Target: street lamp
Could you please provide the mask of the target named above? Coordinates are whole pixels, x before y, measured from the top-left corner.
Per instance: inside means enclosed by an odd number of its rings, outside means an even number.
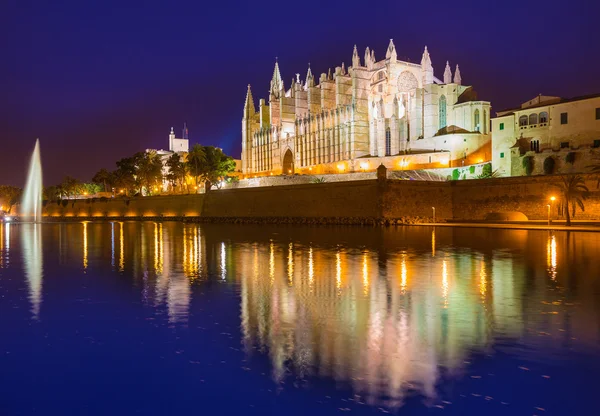
[[[433,223],[437,222],[436,221],[436,216],[435,207],[432,207],[433,215]]]
[[[550,203],[548,206],[548,225],[552,224],[551,223],[551,209],[553,206],[554,202],[556,199],[556,197],[555,196],[551,196],[550,199]]]

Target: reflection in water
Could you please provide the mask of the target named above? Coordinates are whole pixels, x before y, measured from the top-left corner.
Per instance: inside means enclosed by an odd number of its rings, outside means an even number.
[[[9,256],[10,252],[10,229],[11,223],[5,223],[0,226],[0,268],[8,267],[10,258]]]
[[[83,234],[82,238],[83,244],[83,253],[82,257],[83,261],[83,267],[84,271],[87,269],[88,265],[88,235],[87,231],[88,223],[89,222],[85,221],[81,224],[83,224]]]
[[[34,319],[38,319],[42,300],[42,279],[43,275],[42,264],[42,243],[41,232],[42,224],[38,223],[25,223],[20,225],[19,232],[21,235],[23,259],[25,274],[29,288],[29,297],[31,304],[31,310]]]
[[[432,403],[438,399],[438,383],[447,374],[460,374],[470,371],[465,363],[473,353],[493,354],[497,338],[504,344],[520,344],[537,353],[536,345],[569,344],[586,336],[570,332],[597,320],[587,307],[586,315],[577,315],[583,308],[580,298],[594,292],[586,289],[592,278],[578,280],[578,292],[565,289],[577,278],[568,277],[566,269],[583,258],[574,248],[582,236],[572,236],[571,250],[564,234],[529,233],[528,239],[510,240],[522,234],[494,232],[493,236],[507,241],[492,240],[488,249],[470,247],[472,234],[454,230],[411,229],[408,233],[382,231],[376,238],[366,239],[379,231],[352,231],[340,238],[334,236],[297,238],[293,231],[285,235],[255,230],[257,237],[245,235],[245,228],[202,227],[196,224],[114,222],[99,234],[95,223],[84,223],[82,246],[68,246],[70,233],[80,233],[79,224],[66,224],[64,251],[65,260],[83,251],[88,274],[101,265],[102,252],[108,270],[117,265],[122,277],[132,275],[132,287],[143,286],[141,298],[171,325],[196,327],[192,307],[219,314],[221,306],[209,305],[197,294],[212,291],[211,296],[232,296],[240,306],[240,322],[244,347],[249,355],[259,351],[269,356],[273,379],[280,383],[291,377],[332,379],[352,388],[357,401],[389,407],[400,407],[408,394],[420,393]],[[23,255],[33,314],[39,316],[42,280],[42,253],[39,224],[22,225]],[[10,226],[4,225],[0,239],[3,259],[7,260]],[[592,244],[579,244],[580,251],[591,250]],[[600,275],[596,266],[591,266],[588,275]],[[597,345],[597,337],[590,335],[590,345]],[[225,321],[228,314],[222,314],[215,321]],[[589,251],[586,258],[595,258],[596,252]],[[529,334],[535,334],[534,340],[523,340]]]
[[[548,271],[552,280],[556,280],[557,254],[557,249],[556,238],[553,232],[548,233],[547,254],[547,265]]]

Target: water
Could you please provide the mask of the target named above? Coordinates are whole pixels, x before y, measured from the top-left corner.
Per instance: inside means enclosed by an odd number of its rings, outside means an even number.
[[[23,198],[19,212],[20,216],[23,220],[36,222],[41,221],[42,215],[42,171],[39,144],[39,139],[37,139],[35,145],[31,158],[27,180],[23,193]]]
[[[4,224],[0,231],[0,415],[132,415],[187,414],[312,415],[349,414],[553,415],[597,413],[596,396],[600,383],[600,233],[590,233],[414,227],[393,229],[269,227],[121,222],[87,223]]]

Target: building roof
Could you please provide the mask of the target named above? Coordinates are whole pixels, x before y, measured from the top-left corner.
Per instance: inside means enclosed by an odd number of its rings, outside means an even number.
[[[555,97],[549,97],[549,100],[541,101],[537,104],[532,105],[523,107],[523,105],[519,107],[502,110],[496,112],[496,117],[501,117],[511,115],[519,111],[524,111],[536,108],[543,107],[551,105],[555,105],[572,102],[595,98],[600,97],[600,93],[592,94],[569,98]]]

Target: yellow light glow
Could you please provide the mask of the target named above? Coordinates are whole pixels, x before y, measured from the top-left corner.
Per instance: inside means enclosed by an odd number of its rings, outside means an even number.
[[[290,175],[292,173],[291,169],[289,169],[288,172]]]
[[[407,272],[406,259],[406,255],[403,254],[402,258],[401,269],[401,289],[402,293],[405,293],[407,285]]]
[[[313,254],[313,250],[311,246],[309,249],[309,258],[308,269],[309,285],[313,286],[312,285],[314,281],[314,269]]]
[[[484,160],[482,159],[480,159],[476,162],[479,164],[484,162]]]
[[[272,241],[272,239],[270,243],[269,256],[269,273],[270,281],[271,285],[273,285],[275,277],[275,266],[274,245]],[[256,257],[257,253],[255,251],[255,261],[257,261]],[[257,267],[256,264],[255,267]],[[257,270],[256,273],[258,273]]]
[[[555,196],[551,196],[550,199],[553,203],[556,199],[556,197]]]
[[[312,167],[309,167],[309,171],[312,171]]]
[[[368,259],[367,252],[364,252],[363,257],[363,263],[362,267],[363,277],[363,291],[364,295],[368,295],[369,285],[368,262]]]
[[[83,265],[84,271],[87,269],[88,265],[88,251],[87,230],[87,222],[83,222]]]
[[[338,250],[336,254],[336,284],[338,291],[341,289],[342,281],[342,277],[341,279],[342,274],[341,257],[341,255],[339,249]]]
[[[293,283],[294,264],[293,263],[293,243],[289,243],[288,250],[288,282],[291,287]]]
[[[119,248],[119,269],[121,272],[124,271],[124,264],[125,266],[124,257],[124,235],[123,224],[121,221],[120,223]]]
[[[547,261],[548,271],[552,280],[556,280],[557,270],[557,247],[556,238],[554,234],[550,234],[547,245]]]
[[[443,260],[442,271],[442,292],[444,300],[444,308],[448,308],[448,291],[449,287],[448,278],[447,264],[446,260]]]
[[[482,299],[483,302],[485,299],[487,288],[487,277],[486,273],[485,264],[483,260],[481,261],[480,276],[480,281],[479,288]]]
[[[337,168],[340,171],[344,171],[345,169],[345,165],[343,164],[339,164],[338,163]]]
[[[369,163],[367,162],[361,162],[360,164],[360,168],[363,170],[365,170],[369,168]]]

